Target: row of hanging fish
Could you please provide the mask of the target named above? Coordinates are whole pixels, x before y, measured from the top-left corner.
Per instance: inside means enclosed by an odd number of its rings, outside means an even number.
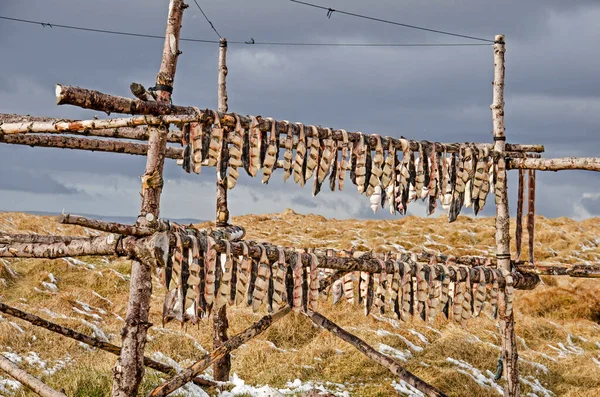
[[[505,182],[504,173],[504,160],[493,156],[487,147],[482,148],[469,144],[461,144],[458,152],[448,152],[443,144],[426,141],[415,142],[402,138],[393,141],[374,134],[370,136],[361,133],[357,141],[351,142],[347,131],[339,130],[335,140],[331,129],[326,128],[324,137],[320,136],[317,127],[296,123],[299,131],[298,136],[293,135],[292,128],[287,128],[287,135],[280,140],[279,123],[270,118],[271,130],[267,132],[260,130],[260,120],[251,115],[248,128],[243,127],[239,116],[235,115],[235,128],[226,131],[221,125],[219,115],[214,111],[214,123],[192,123],[184,126],[182,140],[184,148],[183,157],[180,163],[186,171],[200,173],[202,165],[213,166],[219,164],[219,180],[226,179],[228,188],[232,189],[236,185],[240,167],[244,168],[249,176],[256,177],[262,170],[262,183],[267,184],[278,165],[280,151],[283,150],[283,159],[279,162],[285,182],[293,175],[294,182],[304,186],[313,177],[313,195],[317,196],[327,177],[330,190],[343,190],[347,171],[350,171],[350,179],[360,192],[370,198],[370,205],[374,212],[380,207],[389,209],[391,213],[406,214],[408,204],[420,199],[427,204],[427,214],[433,214],[439,201],[449,217],[450,222],[454,221],[463,207],[473,207],[475,216],[483,209],[489,192],[501,191]],[[289,126],[288,121],[281,122]]]
[[[510,272],[488,267],[474,267],[456,266],[452,264],[423,264],[411,261],[393,260],[393,273],[372,274],[365,272],[355,272],[349,273],[333,283],[332,289],[334,305],[345,298],[349,303],[362,305],[366,316],[375,311],[379,314],[392,313],[400,320],[405,321],[412,317],[418,317],[433,324],[437,316],[441,313],[447,319],[456,321],[464,327],[468,319],[479,316],[488,306],[491,315],[497,318],[499,293],[505,294],[506,308],[505,314],[509,316],[512,312],[513,293],[513,281]],[[462,275],[459,282],[451,281],[450,273]],[[498,283],[501,279],[505,280],[505,287],[501,290]],[[485,272],[491,274],[491,283],[487,282]],[[475,273],[475,280],[471,277]]]
[[[230,241],[220,240],[225,246],[225,252],[216,252],[216,241],[210,236],[203,236],[202,241],[207,241],[203,247],[196,231],[172,223],[171,228],[176,240],[175,246],[171,248],[166,265],[159,269],[159,277],[163,285],[167,290],[163,307],[163,324],[173,320],[195,323],[202,318],[208,317],[212,311],[219,310],[225,305],[242,304],[249,305],[255,313],[265,306],[268,312],[274,312],[287,305],[298,311],[316,311],[318,306],[320,280],[322,276],[318,271],[319,260],[315,254],[310,251],[301,250],[290,256],[286,256],[283,248],[277,248],[277,260],[268,259],[266,247],[260,244],[240,242],[242,249],[241,255],[234,255]],[[250,256],[250,248],[261,251],[258,259]],[[308,254],[308,266],[302,262],[302,254]]]

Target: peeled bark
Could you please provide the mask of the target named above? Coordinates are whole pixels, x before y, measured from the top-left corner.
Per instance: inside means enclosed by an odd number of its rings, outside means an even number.
[[[169,230],[168,224],[161,222],[159,223],[159,227],[155,228],[137,225],[129,225],[113,222],[107,222],[71,214],[62,214],[57,221],[62,224],[66,224],[77,225],[105,232],[126,235],[142,237],[145,236],[149,236],[157,232]]]
[[[236,335],[231,338],[218,348],[210,353],[205,355],[203,358],[181,372],[176,376],[154,389],[147,397],[162,397],[166,396],[184,385],[207,368],[214,362],[228,353],[238,348],[242,345],[263,332],[270,326],[290,312],[292,308],[286,307],[271,315],[265,316],[241,333]]]
[[[4,245],[16,243],[40,243],[44,244],[63,243],[69,243],[75,240],[89,240],[89,237],[75,236],[58,236],[50,235],[28,234],[2,234],[0,237],[0,245]]]
[[[0,245],[0,257],[31,258],[44,258],[51,259],[89,255],[115,255],[124,256],[129,254],[128,248],[130,240],[120,239],[118,235],[108,234],[110,235],[83,239],[66,240],[53,243],[12,243],[4,245]]]
[[[423,380],[419,378],[404,368],[395,360],[379,352],[358,337],[346,331],[317,312],[305,313],[316,325],[326,329],[336,336],[349,343],[370,359],[383,366],[402,380],[419,390],[427,396],[446,396],[445,394]]]
[[[48,147],[91,151],[121,153],[146,156],[149,149],[149,145],[108,139],[93,139],[59,135],[18,134],[8,135],[4,135],[0,134],[0,143],[4,143],[29,146],[34,147]],[[166,147],[165,157],[173,159],[180,159],[183,152],[183,148],[170,147]]]
[[[495,140],[494,151],[499,155],[506,150],[504,119],[504,95],[505,73],[504,58],[505,50],[504,35],[496,35],[494,49],[494,73],[492,113],[494,140]],[[502,343],[503,373],[506,383],[504,389],[504,397],[516,397],[520,396],[519,374],[517,365],[518,357],[514,324],[514,315],[511,310],[509,315],[505,315],[504,310],[500,309],[500,327]],[[504,188],[497,192],[496,213],[496,239],[498,262],[498,267],[510,271],[511,267],[510,254],[510,220],[507,189],[508,181],[506,181]],[[499,304],[501,308],[505,306],[503,302],[506,294],[499,294]]]
[[[0,355],[0,368],[24,385],[40,396],[45,397],[66,397],[66,395],[51,388],[32,375],[21,369],[15,364],[3,355]]]
[[[524,169],[544,171],[579,170],[600,171],[600,158],[596,157],[587,158],[581,157],[569,157],[565,158],[510,158],[507,163],[507,169]]]

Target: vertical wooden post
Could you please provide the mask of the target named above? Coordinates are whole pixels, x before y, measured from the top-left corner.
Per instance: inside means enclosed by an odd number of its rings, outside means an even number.
[[[216,197],[217,208],[216,227],[223,227],[229,225],[229,212],[227,204],[227,179],[222,177],[225,173],[227,165],[228,150],[227,141],[228,140],[224,139],[221,158],[217,166],[217,199]],[[227,40],[222,37],[219,44],[218,73],[218,111],[224,113],[228,111],[226,85],[226,76],[228,72],[226,62]],[[228,340],[227,331],[228,325],[226,305],[213,313],[213,348],[216,350]],[[231,365],[231,355],[228,353],[214,362],[214,379],[217,381],[228,381]],[[223,132],[225,139],[228,132],[226,127]]]
[[[112,391],[112,397],[129,397],[137,395],[138,389],[145,371],[144,364],[144,352],[147,330],[152,325],[148,322],[152,287],[151,270],[148,264],[132,260],[130,287],[130,293],[124,327],[122,331],[122,342],[121,355],[117,361],[113,370],[114,376]],[[150,127],[146,168],[142,180],[142,202],[140,214],[137,224],[147,226],[154,226],[158,219],[160,211],[160,197],[163,185],[163,170],[167,139],[168,126]],[[187,7],[182,0],[170,0],[167,25],[160,69],[156,78],[157,102],[171,103],[171,97],[178,56],[180,52],[178,47],[183,11]]]
[[[506,381],[504,392],[504,397],[518,397],[520,393],[518,370],[518,357],[514,324],[514,316],[511,311],[508,316],[503,309],[505,294],[499,294],[501,310],[499,314],[500,329],[502,341],[503,375]],[[504,120],[504,99],[505,67],[504,62],[505,46],[504,35],[496,35],[494,49],[494,67],[493,100],[491,107],[493,123],[494,143],[494,150],[498,155],[504,153],[506,144]],[[497,265],[499,269],[511,270],[510,253],[510,219],[508,203],[507,180],[503,188],[496,192],[496,233],[497,255]]]
[[[529,261],[532,265],[534,262],[534,243],[535,221],[535,200],[536,180],[535,182],[536,174],[536,170],[529,170],[528,195],[528,207],[527,222],[529,250]]]
[[[521,255],[522,241],[523,223],[522,225],[524,198],[524,178],[525,170],[518,170],[518,199],[517,203],[516,224],[515,236],[516,244],[516,256],[515,260],[519,260]]]

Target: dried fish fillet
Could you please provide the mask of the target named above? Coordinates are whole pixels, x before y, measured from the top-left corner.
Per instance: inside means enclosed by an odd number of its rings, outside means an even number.
[[[299,127],[299,131],[298,142],[296,149],[296,155],[293,166],[294,176],[294,182],[300,184],[300,186],[304,186],[305,182],[306,162],[307,147],[305,133],[303,124],[297,123]]]
[[[271,129],[269,138],[269,142],[263,164],[263,174],[262,183],[267,184],[273,171],[278,158],[279,150],[279,133],[277,127],[277,123],[274,119],[269,119],[271,122]]]
[[[261,251],[261,255],[258,264],[257,275],[254,287],[252,304],[252,308],[253,312],[257,312],[262,305],[266,298],[268,286],[268,282],[271,276],[271,270],[269,262],[267,256],[265,247],[259,244],[259,247]]]
[[[338,180],[339,190],[342,191],[344,186],[345,176],[346,178],[346,172],[350,167],[349,155],[351,151],[349,139],[348,134],[345,129],[340,130],[342,137],[342,151],[341,158],[339,164]]]
[[[288,121],[284,120],[282,122],[287,125],[287,133],[286,140],[284,144],[285,150],[283,156],[283,164],[282,162],[283,170],[283,177],[284,183],[291,176],[293,169],[293,140],[294,142],[293,135],[293,131]]]

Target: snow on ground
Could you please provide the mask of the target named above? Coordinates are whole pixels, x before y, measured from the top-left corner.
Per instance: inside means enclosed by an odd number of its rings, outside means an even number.
[[[224,391],[219,394],[220,397],[248,396],[253,397],[283,397],[287,395],[294,395],[315,389],[321,391],[331,393],[338,397],[350,397],[349,392],[345,390],[345,385],[329,382],[323,384],[310,381],[303,382],[298,379],[287,383],[285,388],[279,389],[266,385],[258,387],[248,385],[234,373],[231,382],[234,386],[231,391]]]
[[[503,395],[503,388],[494,381],[494,374],[490,371],[486,369],[486,374],[483,373],[478,369],[474,367],[470,364],[464,361],[451,358],[447,356],[446,361],[450,362],[458,367],[457,371],[466,375],[470,377],[478,384],[483,387],[495,389],[500,395]]]
[[[425,395],[417,389],[405,382],[405,381],[401,380],[400,382],[393,381],[392,386],[399,394],[411,397],[425,397]]]
[[[538,379],[531,376],[527,376],[525,377],[520,377],[520,382],[527,385],[531,387],[532,392],[528,393],[528,396],[538,397],[551,397],[556,395],[551,391],[542,386]]]
[[[378,350],[383,354],[385,354],[405,362],[409,359],[410,359],[412,355],[410,351],[406,350],[402,351],[385,344],[381,343],[380,342]]]
[[[11,396],[15,394],[22,385],[21,384],[21,383],[12,379],[8,379],[6,378],[0,377],[0,395],[3,396]]]
[[[418,337],[424,344],[428,344],[429,342],[427,338],[422,334],[413,329],[408,329],[409,332],[414,335]]]
[[[405,337],[403,335],[392,333],[388,331],[382,329],[378,329],[375,333],[379,336],[392,336],[396,337],[400,339],[407,345],[409,349],[415,352],[419,352],[423,351],[423,348],[415,344],[410,341]]]
[[[109,342],[109,339],[105,333],[97,326],[83,319],[81,319],[82,323],[92,329],[93,336],[105,342]]]
[[[66,257],[68,258],[60,258],[64,261],[71,267],[79,267],[83,266],[85,268],[89,270],[93,270],[97,268],[92,264],[82,261],[82,260],[70,257]]]

